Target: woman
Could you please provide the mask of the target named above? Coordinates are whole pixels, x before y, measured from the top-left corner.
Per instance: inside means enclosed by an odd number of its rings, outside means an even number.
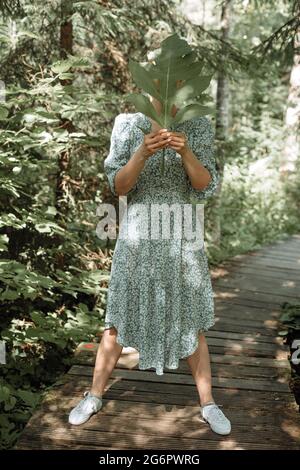
[[[225,435],[231,432],[230,422],[215,403],[212,394],[211,374],[209,354],[204,332],[214,325],[214,307],[212,285],[206,255],[200,243],[196,246],[184,238],[149,238],[149,224],[145,231],[146,222],[135,208],[144,207],[144,216],[151,219],[153,206],[175,204],[176,208],[189,204],[191,195],[197,202],[211,196],[217,187],[219,177],[216,170],[213,148],[213,131],[209,120],[204,117],[190,119],[184,123],[172,125],[169,130],[161,129],[159,125],[141,113],[121,114],[116,117],[111,137],[110,151],[104,166],[112,192],[120,196],[129,195],[127,222],[122,222],[113,257],[105,321],[105,327],[97,355],[92,387],[70,414],[69,423],[78,425],[85,422],[102,407],[102,396],[109,378],[121,354],[123,346],[130,346],[139,350],[139,369],[143,370],[153,367],[158,375],[163,374],[164,368],[176,369],[179,364],[179,359],[186,358],[195,381],[199,396],[201,415],[215,433]],[[165,174],[160,173],[163,148],[165,153]],[[150,96],[153,105],[160,114],[161,103]],[[148,132],[145,136],[138,126],[147,128]],[[170,218],[173,231],[178,225]],[[171,112],[175,115],[178,110],[174,105]]]

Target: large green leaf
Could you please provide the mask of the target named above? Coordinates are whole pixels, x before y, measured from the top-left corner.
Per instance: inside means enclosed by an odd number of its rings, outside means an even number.
[[[162,118],[157,112],[148,98],[144,95],[135,93],[136,94],[132,94],[128,95],[127,100],[133,103],[138,110],[144,114],[150,117],[157,122],[162,126],[163,126],[163,122]]]
[[[202,92],[208,88],[213,75],[201,75],[204,64],[196,59],[196,54],[184,39],[180,39],[176,33],[163,40],[160,48],[155,51],[153,63],[150,64],[146,63],[140,64],[130,59],[129,68],[136,85],[161,103],[161,112],[159,116],[154,107],[149,99],[143,95],[135,93],[127,96],[127,99],[133,103],[138,111],[151,118],[164,128],[169,128],[174,123],[181,123],[187,120],[214,112],[212,108],[208,107],[203,104],[211,98],[206,94]],[[174,104],[178,109],[176,115],[172,113]],[[162,171],[164,171],[164,150],[163,152]]]
[[[161,97],[154,83],[150,73],[143,67],[137,62],[130,59],[129,62],[129,68],[133,78],[137,86],[144,89],[145,91],[153,96],[159,100],[161,99]]]
[[[181,123],[187,120],[206,115],[211,113],[214,111],[213,109],[203,105],[195,103],[196,104],[191,104],[179,110],[176,114],[175,119],[174,117],[174,122],[179,123]]]
[[[208,75],[209,76],[198,77],[188,80],[183,86],[176,90],[173,101],[174,105],[175,104],[179,107],[184,104],[188,100],[189,100],[198,96],[209,86],[212,76]]]

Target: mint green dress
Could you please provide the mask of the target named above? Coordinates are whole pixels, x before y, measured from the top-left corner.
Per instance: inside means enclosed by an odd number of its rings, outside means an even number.
[[[201,203],[215,192],[219,181],[214,155],[214,133],[209,119],[205,117],[191,119],[183,123],[170,126],[172,130],[186,134],[190,148],[211,174],[211,181],[204,190],[197,190],[192,187],[179,154],[172,149],[166,149],[165,160],[165,176],[161,174],[162,151],[159,151],[148,159],[135,185],[127,195],[127,216],[122,219],[120,229],[113,256],[105,316],[105,328],[115,327],[117,331],[117,341],[120,345],[133,347],[139,351],[139,369],[143,370],[153,368],[158,375],[162,375],[166,369],[178,369],[179,360],[190,355],[197,349],[199,332],[205,332],[214,325],[214,298],[207,259],[202,242],[191,243],[191,239],[178,229],[184,225],[183,219],[177,219],[178,212],[170,213],[170,233],[174,236],[164,237],[162,225],[166,214],[157,216],[152,210],[153,207],[171,207],[181,208],[189,206],[195,208],[191,203]],[[109,153],[104,162],[104,168],[112,192],[116,195],[114,183],[116,174],[128,161],[141,144],[144,136],[138,126],[146,128],[151,133],[151,122],[143,113],[121,113],[115,119],[112,133]],[[196,227],[195,211],[191,227]],[[151,229],[154,225],[157,229],[153,237]]]

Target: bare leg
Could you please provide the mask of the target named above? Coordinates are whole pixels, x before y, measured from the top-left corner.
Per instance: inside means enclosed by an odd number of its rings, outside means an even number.
[[[214,402],[212,395],[212,384],[211,373],[210,360],[208,348],[207,344],[206,339],[203,333],[199,335],[199,345],[196,351],[191,355],[187,357],[187,361],[189,365],[196,384],[199,395],[200,401],[201,406],[209,402]]]
[[[121,354],[123,347],[119,345],[116,341],[117,331],[115,328],[110,328],[105,330],[104,330],[101,341],[98,348],[94,371],[92,387],[90,392],[94,395],[98,396],[102,396],[104,392],[105,387],[114,368]]]

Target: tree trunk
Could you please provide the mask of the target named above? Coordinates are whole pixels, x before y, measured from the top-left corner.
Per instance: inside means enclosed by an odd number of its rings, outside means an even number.
[[[221,204],[220,195],[225,163],[225,143],[228,135],[228,131],[230,123],[229,104],[230,99],[229,86],[222,64],[225,59],[226,61],[226,52],[220,56],[220,69],[218,74],[217,85],[216,112],[216,130],[215,134],[216,140],[216,154],[217,168],[220,175],[220,184],[211,205],[212,212],[211,235],[212,242],[216,247],[220,246],[221,234],[221,221],[219,211]],[[231,0],[225,0],[222,5],[221,18],[221,39],[227,41],[229,37],[230,31]]]
[[[300,151],[299,137],[300,121],[300,52],[299,54],[300,46],[300,31],[295,35],[294,48],[294,57],[293,64],[290,75],[289,96],[288,94],[287,108],[285,118],[286,137],[283,151],[281,155],[280,170],[281,176],[283,180],[287,178],[289,173],[294,173],[296,169],[296,164]]]
[[[63,151],[58,157],[58,170],[56,182],[56,200],[57,218],[61,219],[68,210],[68,185],[69,177],[68,172],[70,164],[70,156],[68,151]],[[60,38],[60,53],[61,59],[67,59],[68,54],[72,54],[73,46],[73,30],[71,16],[73,12],[73,0],[61,0],[61,15]],[[74,129],[72,124],[73,123],[66,119],[62,119],[59,127],[66,129],[71,133]],[[70,84],[70,80],[61,80],[62,85],[66,85]]]

